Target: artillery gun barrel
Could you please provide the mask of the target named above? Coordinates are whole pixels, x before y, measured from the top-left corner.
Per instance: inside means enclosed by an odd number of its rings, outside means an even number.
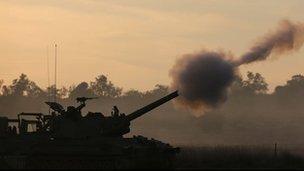
[[[135,111],[128,115],[127,114],[127,118],[130,122],[131,121],[141,116],[146,113],[163,104],[179,96],[178,93],[178,91],[176,91],[172,93],[152,103]]]

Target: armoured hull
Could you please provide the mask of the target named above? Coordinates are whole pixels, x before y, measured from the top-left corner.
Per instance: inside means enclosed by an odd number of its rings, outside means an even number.
[[[21,169],[60,169],[64,168],[87,169],[89,168],[100,169],[104,168],[109,169],[124,169],[153,167],[158,168],[170,168],[178,149],[169,145],[153,139],[148,139],[141,136],[130,138],[105,138],[83,139],[49,140],[41,138],[38,142],[36,137],[34,140],[32,137],[21,140],[17,138],[6,139],[1,141],[2,151],[1,150],[2,167],[6,168]]]

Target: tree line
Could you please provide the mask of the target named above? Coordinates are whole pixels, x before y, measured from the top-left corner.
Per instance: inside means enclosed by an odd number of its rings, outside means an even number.
[[[74,85],[68,87],[56,88],[54,84],[44,89],[40,88],[36,83],[28,78],[27,75],[22,73],[19,77],[13,80],[10,85],[4,84],[4,80],[0,80],[0,96],[5,97],[11,96],[16,97],[41,98],[48,98],[53,99],[56,93],[57,98],[62,99],[69,98],[73,98],[81,96],[89,96],[87,97],[93,96],[102,97],[117,98],[123,96],[142,96],[151,94],[156,93],[159,91],[164,92],[168,92],[168,86],[157,84],[154,90],[143,92],[133,89],[127,91],[123,93],[123,88],[119,87],[115,85],[104,75],[100,75],[95,78],[95,80],[88,83],[86,82],[82,82],[76,86]]]
[[[269,92],[269,86],[265,78],[259,73],[248,72],[244,77],[238,77],[230,88],[228,95],[227,100],[223,105],[200,116],[195,116],[188,111],[177,108],[171,102],[164,105],[135,120],[131,125],[131,134],[140,134],[171,142],[188,143],[239,143],[279,141],[292,141],[295,143],[300,141],[304,130],[304,76],[299,74],[292,76],[284,85],[280,85],[275,88],[273,92]],[[89,111],[96,111],[101,112],[106,115],[109,114],[113,105],[117,105],[121,111],[127,114],[168,94],[170,90],[168,86],[159,84],[153,89],[145,91],[141,91],[134,89],[123,91],[123,88],[113,84],[105,75],[100,75],[90,82],[82,82],[77,85],[55,89],[54,85],[44,89],[40,87],[33,81],[28,78],[25,74],[21,74],[18,78],[14,79],[10,84],[0,81],[0,116],[8,116],[12,118],[21,112],[48,112],[48,107],[43,102],[53,100],[56,91],[58,102],[65,107],[69,105],[77,105],[75,99],[82,96],[91,97],[98,97],[98,99],[88,102],[87,107],[83,110],[83,114]]]

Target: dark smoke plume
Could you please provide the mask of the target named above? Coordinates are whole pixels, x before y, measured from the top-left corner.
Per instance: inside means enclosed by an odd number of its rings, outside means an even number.
[[[181,58],[177,60],[175,65],[170,71],[170,76],[172,77],[173,81],[171,85],[171,88],[179,90],[180,97],[177,99],[178,103],[182,105],[191,109],[203,111],[207,110],[212,107],[215,107],[226,100],[227,89],[232,82],[235,74],[234,67],[230,59],[230,55],[223,52],[219,52],[211,51],[204,50],[199,53],[195,54],[191,54],[185,55]]]
[[[227,92],[236,75],[235,74],[240,65],[267,59],[270,55],[275,56],[281,55],[287,52],[291,52],[299,49],[303,45],[304,39],[304,28],[303,24],[293,23],[287,20],[283,20],[280,24],[277,30],[269,33],[259,40],[255,45],[251,47],[249,51],[243,55],[237,60],[231,60],[232,56],[224,52],[208,51],[204,50],[199,53],[185,55],[178,59],[173,67],[170,71],[170,75],[172,79],[171,88],[179,90],[180,97],[177,100],[178,104],[190,109],[203,112],[209,109],[211,109],[217,106],[226,100]]]
[[[239,65],[246,64],[257,61],[259,61],[267,59],[270,55],[277,56],[285,54],[286,52],[290,52],[298,50],[303,45],[304,41],[304,24],[298,23],[294,23],[288,20],[284,20],[282,21],[281,21],[277,30],[272,32],[270,32],[267,34],[261,39],[253,46],[251,47],[249,51],[241,56],[240,59],[235,61],[235,65]]]

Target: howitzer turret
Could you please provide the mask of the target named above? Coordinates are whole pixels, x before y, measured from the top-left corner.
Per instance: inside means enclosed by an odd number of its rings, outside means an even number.
[[[51,108],[62,114],[57,116],[51,120],[52,124],[47,124],[50,128],[52,134],[54,138],[58,137],[63,138],[76,138],[91,137],[108,136],[112,137],[121,136],[125,134],[130,132],[130,122],[135,119],[143,115],[178,96],[178,91],[176,91],[139,109],[127,115],[121,114],[116,106],[113,107],[113,111],[111,116],[105,116],[100,113],[95,113],[89,112],[86,116],[82,117],[71,117],[73,114],[73,112],[69,114],[69,111],[63,111],[63,107],[57,107],[61,104],[46,103],[52,107]],[[85,100],[90,98],[81,97],[82,106],[75,107],[77,109],[84,106]],[[75,112],[75,115],[79,115],[79,112]]]

